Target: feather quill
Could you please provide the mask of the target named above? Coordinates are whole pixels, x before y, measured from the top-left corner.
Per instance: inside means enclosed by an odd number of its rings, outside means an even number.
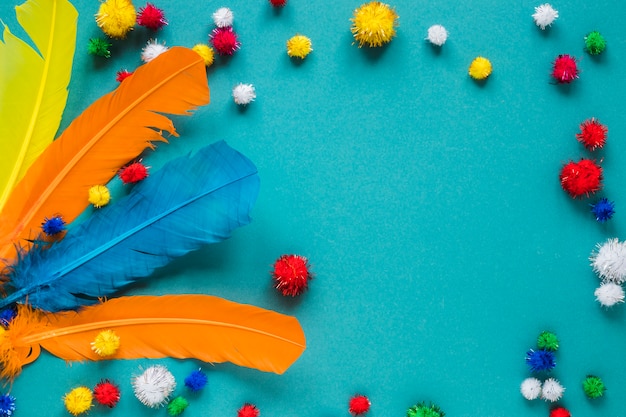
[[[49,249],[34,248],[11,269],[9,286],[18,289],[0,301],[0,308],[15,302],[27,302],[37,308],[49,311],[73,309],[80,305],[93,304],[98,298],[111,295],[128,285],[152,273],[154,269],[205,244],[218,242],[227,238],[235,228],[250,223],[249,214],[259,192],[259,178],[253,162],[221,141],[205,147],[192,156],[185,156],[172,160],[133,188],[129,195],[96,212]]]
[[[187,115],[192,108],[209,103],[209,93],[205,68],[202,58],[190,49],[174,47],[138,69],[115,90],[99,99],[81,114],[38,158],[12,192],[0,216],[0,257],[8,262],[16,258],[15,244],[29,249],[31,240],[38,238],[40,225],[45,218],[60,214],[69,223],[88,206],[87,196],[89,188],[94,185],[107,183],[116,173],[120,167],[140,154],[144,149],[153,147],[153,142],[166,140],[162,135],[162,130],[177,135],[172,121],[160,113]]]
[[[59,126],[67,99],[76,39],[77,11],[67,0],[54,0],[42,1],[30,0],[16,7],[17,20],[32,40],[38,51],[11,33],[8,27],[4,25],[3,39],[0,43],[0,123],[0,152],[2,159],[0,166],[0,212],[4,206],[13,188],[33,162],[53,140]]]
[[[24,305],[18,306],[17,316],[0,336],[0,377],[11,379],[18,375],[23,366],[36,360],[42,348],[54,355],[67,361],[99,360],[103,359],[92,351],[90,344],[101,330],[113,330],[120,338],[120,347],[110,359],[160,358],[169,357],[182,359],[193,358],[210,363],[230,362],[242,366],[282,374],[295,362],[305,349],[306,342],[302,328],[296,318],[254,306],[246,305],[207,295],[167,295],[163,296],[141,296],[121,297],[79,310],[56,313],[45,313]]]

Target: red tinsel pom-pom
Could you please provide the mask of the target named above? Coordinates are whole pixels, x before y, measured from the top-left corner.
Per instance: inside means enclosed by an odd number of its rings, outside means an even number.
[[[255,405],[246,403],[241,407],[238,411],[237,417],[257,417],[261,414],[259,410]]]
[[[98,403],[106,406],[112,408],[117,404],[120,399],[120,392],[119,388],[108,380],[103,380],[94,387],[93,394],[94,398]]]
[[[269,0],[272,6],[277,7],[282,7],[286,5],[287,1],[288,0]]]
[[[119,176],[124,184],[135,183],[144,179],[148,176],[148,171],[147,167],[140,162],[135,162],[125,167],[119,172]]]
[[[216,51],[221,55],[232,55],[240,46],[237,35],[233,30],[233,28],[229,26],[230,27],[221,27],[215,28],[212,32],[210,36],[211,42]]]
[[[278,258],[274,264],[272,274],[275,283],[275,287],[285,296],[296,296],[301,294],[307,289],[309,280],[313,278],[309,268],[307,258],[299,255],[283,255]]]
[[[578,162],[570,161],[564,165],[559,176],[562,188],[573,198],[586,196],[599,190],[602,186],[602,168],[593,161],[588,159],[582,159]]]
[[[576,134],[577,140],[583,144],[588,150],[592,151],[598,148],[602,148],[605,144],[608,131],[607,127],[594,118],[592,118],[583,122],[580,126],[581,133]]]
[[[167,24],[163,11],[152,4],[148,2],[145,7],[140,8],[139,12],[137,15],[137,21],[138,25],[145,27],[152,30],[157,30]]]
[[[355,416],[363,414],[369,411],[371,404],[369,400],[366,396],[362,395],[355,395],[350,399],[349,404],[349,412]]]
[[[578,78],[578,72],[577,63],[576,59],[571,56],[567,54],[562,54],[557,57],[553,65],[552,77],[557,80],[558,83],[571,83],[574,79]]]
[[[571,417],[571,416],[570,412],[566,409],[562,407],[558,407],[551,410],[549,416],[552,417]]]
[[[133,73],[126,70],[120,70],[119,72],[118,70],[116,77],[116,81],[121,82],[125,79],[132,75]]]

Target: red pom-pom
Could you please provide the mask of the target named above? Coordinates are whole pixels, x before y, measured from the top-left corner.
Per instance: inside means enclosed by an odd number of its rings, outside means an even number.
[[[118,70],[116,77],[116,81],[121,82],[125,79],[132,75],[133,73],[126,70],[120,70],[119,72]]]
[[[578,162],[570,162],[564,165],[561,171],[560,176],[561,186],[570,196],[574,198],[588,195],[597,191],[602,188],[602,168],[593,161],[588,159],[582,159]]]
[[[211,34],[211,42],[216,51],[221,55],[232,55],[240,47],[240,43],[238,41],[237,34],[233,31],[232,27],[219,27],[214,29]]]
[[[605,143],[608,130],[606,126],[602,124],[594,118],[584,121],[580,126],[581,133],[576,134],[577,140],[583,144],[588,150],[592,151],[598,148],[602,148]]]
[[[272,6],[277,7],[282,7],[286,5],[287,1],[288,0],[269,0]]]
[[[237,416],[240,417],[257,417],[261,414],[259,410],[255,405],[246,403],[238,410],[238,412]]]
[[[566,409],[562,407],[558,407],[553,409],[552,409],[549,416],[552,417],[571,417],[571,416],[570,412]]]
[[[122,169],[119,173],[120,178],[124,184],[135,183],[144,179],[148,176],[148,171],[147,167],[140,162],[136,162],[129,165]]]
[[[95,386],[93,391],[93,395],[95,399],[98,403],[106,406],[112,408],[117,404],[120,399],[120,392],[119,388],[108,380],[103,380]]]
[[[553,65],[552,77],[556,79],[558,83],[571,83],[574,79],[578,78],[578,72],[577,63],[576,59],[569,55],[564,54],[558,56],[555,61]]]
[[[296,296],[302,294],[307,288],[309,279],[312,279],[312,275],[308,269],[308,261],[305,257],[297,255],[283,255],[278,258],[274,264],[272,275],[275,282],[275,287],[285,296]]]
[[[362,395],[355,395],[350,399],[349,404],[349,412],[354,415],[360,415],[366,413],[370,408],[371,404],[369,400],[366,396]]]
[[[140,8],[139,12],[137,15],[137,21],[138,25],[145,27],[152,30],[157,30],[167,24],[167,21],[162,10],[156,7],[152,3],[147,3],[145,7]]]

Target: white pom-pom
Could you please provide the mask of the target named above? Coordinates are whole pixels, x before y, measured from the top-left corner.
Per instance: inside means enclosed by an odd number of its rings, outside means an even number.
[[[221,7],[212,14],[213,21],[217,27],[228,27],[233,25],[234,16],[232,11],[226,7]]]
[[[610,307],[616,304],[624,302],[625,294],[622,286],[613,282],[608,282],[601,284],[601,286],[595,290],[594,294],[597,300],[601,305],[606,307]]]
[[[541,381],[536,378],[531,377],[524,380],[521,385],[520,390],[523,396],[528,400],[533,400],[538,399],[541,394],[542,389],[541,388]]]
[[[553,8],[550,4],[546,3],[539,6],[535,7],[535,12],[532,16],[537,26],[544,30],[546,27],[551,25],[558,17],[558,11]]]
[[[557,380],[553,378],[548,378],[543,384],[541,396],[544,400],[548,401],[553,402],[557,401],[561,399],[565,390],[565,389]]]
[[[252,84],[246,84],[240,83],[234,87],[232,93],[235,103],[242,105],[246,105],[253,101],[256,97],[255,89]]]
[[[149,40],[145,47],[142,50],[141,57],[142,61],[147,63],[151,61],[164,52],[168,50],[168,49],[164,44],[160,44],[156,39],[154,40]]]
[[[591,264],[595,272],[599,275],[601,279],[614,282],[620,284],[626,281],[626,244],[623,242],[619,242],[617,238],[607,240],[603,245],[598,244],[597,250],[592,253],[590,257]]]
[[[176,382],[174,377],[163,365],[156,365],[148,368],[140,375],[133,378],[132,383],[134,394],[141,403],[152,408],[157,408],[165,405],[168,401],[169,397],[176,387]]]
[[[442,46],[446,42],[448,35],[447,29],[441,25],[433,25],[428,29],[427,40],[429,41],[434,45],[438,46]]]

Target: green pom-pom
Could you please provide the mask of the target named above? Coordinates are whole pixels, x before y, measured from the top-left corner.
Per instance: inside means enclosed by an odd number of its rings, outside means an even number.
[[[597,55],[602,53],[606,48],[606,41],[604,37],[597,31],[592,31],[584,38],[585,42],[585,48],[588,53],[592,55]]]
[[[100,56],[108,59],[111,55],[109,49],[111,45],[106,39],[102,38],[90,38],[88,44],[88,53],[92,55]]]
[[[559,342],[557,337],[554,333],[547,331],[543,331],[538,337],[537,341],[537,345],[539,349],[551,351],[557,351],[559,347]]]
[[[187,408],[189,404],[187,400],[183,397],[179,396],[170,401],[167,407],[167,411],[170,416],[178,416]]]
[[[444,417],[445,413],[436,405],[432,404],[428,406],[423,402],[420,403],[409,408],[407,412],[407,417]]]
[[[587,376],[583,382],[583,389],[585,393],[588,398],[593,399],[603,396],[604,392],[606,388],[603,382],[598,376]]]

